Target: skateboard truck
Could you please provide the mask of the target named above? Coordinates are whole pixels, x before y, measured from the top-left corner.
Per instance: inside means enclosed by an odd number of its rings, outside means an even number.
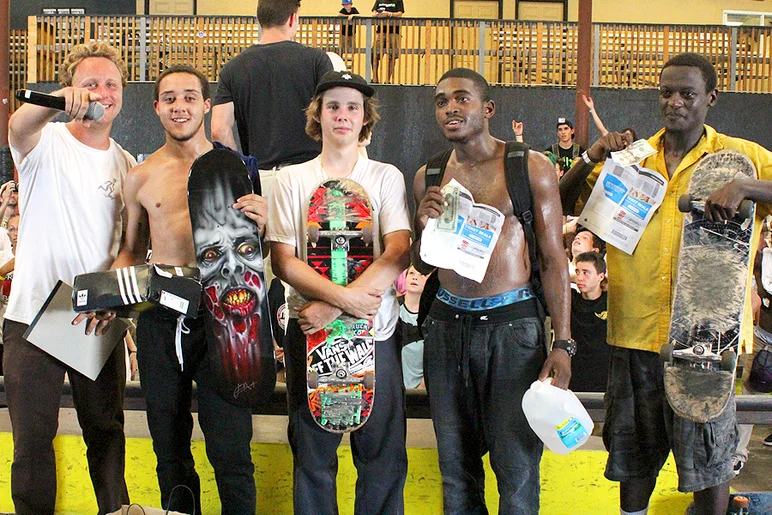
[[[664,364],[671,364],[677,359],[681,359],[689,362],[692,368],[708,370],[714,368],[715,364],[719,364],[720,370],[730,372],[734,371],[737,360],[737,355],[733,350],[729,349],[722,351],[720,356],[713,353],[707,345],[698,343],[689,348],[681,349],[675,349],[674,343],[669,343],[662,346],[660,352],[660,357]]]
[[[337,284],[346,284],[348,272],[345,266],[339,266],[340,263],[346,263],[346,259],[349,252],[350,244],[350,239],[361,237],[367,246],[373,241],[372,234],[372,225],[366,225],[360,230],[345,230],[345,222],[330,221],[331,230],[322,230],[317,226],[313,225],[309,225],[307,229],[308,242],[314,245],[323,237],[331,239],[331,256],[332,260],[331,273],[331,281]],[[336,230],[336,226],[340,224],[340,230]]]
[[[705,208],[705,201],[694,199],[690,193],[679,196],[678,207],[680,212],[687,213],[694,210],[704,212]],[[736,215],[743,219],[750,218],[753,213],[753,202],[750,200],[743,200],[740,204],[736,212]]]

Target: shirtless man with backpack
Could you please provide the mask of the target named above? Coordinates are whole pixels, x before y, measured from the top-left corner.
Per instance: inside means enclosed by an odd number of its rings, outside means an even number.
[[[485,513],[483,454],[489,451],[500,494],[499,513],[539,513],[539,466],[543,445],[529,427],[519,403],[532,381],[552,376],[553,385],[566,389],[570,380],[570,357],[577,349],[570,337],[568,271],[561,236],[561,208],[555,174],[551,163],[538,152],[527,154],[528,183],[520,186],[530,187],[532,222],[547,308],[551,315],[556,341],[550,353],[545,346],[544,329],[536,297],[531,288],[531,261],[523,224],[531,219],[514,210],[505,172],[506,144],[490,135],[488,123],[496,110],[484,78],[472,70],[456,68],[442,76],[435,90],[435,118],[446,139],[454,145],[438,184],[427,186],[426,165],[415,174],[414,191],[417,210],[414,222],[415,240],[411,253],[413,264],[424,274],[433,268],[420,259],[420,236],[429,219],[439,217],[443,211],[442,186],[454,178],[471,192],[476,202],[496,206],[506,217],[483,281],[478,283],[445,269],[438,270],[440,289],[424,322],[426,378],[442,476],[445,513]],[[467,305],[497,306],[483,310],[463,310],[456,307],[462,299],[478,300]]]

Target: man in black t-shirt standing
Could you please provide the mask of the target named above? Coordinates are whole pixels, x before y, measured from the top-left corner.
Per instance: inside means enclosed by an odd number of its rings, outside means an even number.
[[[400,44],[400,28],[398,22],[381,22],[376,25],[376,36],[372,56],[373,76],[372,83],[378,83],[379,79],[378,72],[380,59],[383,54],[387,55],[388,63],[388,72],[387,83],[391,83],[394,71],[395,61],[399,58]],[[373,16],[377,18],[396,18],[401,17],[404,13],[404,9],[403,0],[375,0],[372,10]]]
[[[570,169],[575,159],[580,158],[585,149],[573,141],[574,135],[574,129],[572,123],[568,120],[564,118],[558,118],[557,129],[558,142],[550,146],[544,151],[551,151],[557,158],[558,164],[562,171],[561,175]]]
[[[222,68],[212,110],[212,139],[232,148],[237,148],[233,130],[234,121],[237,126],[242,152],[255,157],[259,165],[263,196],[269,197],[275,172],[283,166],[304,162],[314,158],[321,152],[321,146],[305,133],[306,118],[304,111],[312,98],[317,84],[323,74],[332,70],[331,61],[323,51],[306,47],[292,40],[299,27],[299,0],[258,0],[257,19],[263,29],[259,43],[245,50]]]

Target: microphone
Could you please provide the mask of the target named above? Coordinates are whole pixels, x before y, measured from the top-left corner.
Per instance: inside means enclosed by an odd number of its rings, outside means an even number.
[[[22,102],[55,109],[65,112],[66,104],[66,100],[62,97],[55,96],[37,92],[30,90],[17,90],[15,94],[16,99]],[[98,121],[104,117],[105,112],[102,104],[91,100],[83,119]]]

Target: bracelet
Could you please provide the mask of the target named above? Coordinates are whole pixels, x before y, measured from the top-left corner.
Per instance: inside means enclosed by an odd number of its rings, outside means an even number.
[[[589,109],[589,113],[591,113],[591,114],[595,112],[595,110],[593,109]]]
[[[589,156],[588,151],[585,151],[582,155],[581,153],[581,157],[586,164],[597,164],[597,162],[592,160]]]
[[[131,351],[130,349],[129,354],[129,355],[134,354],[138,353],[137,352],[136,350]]]

